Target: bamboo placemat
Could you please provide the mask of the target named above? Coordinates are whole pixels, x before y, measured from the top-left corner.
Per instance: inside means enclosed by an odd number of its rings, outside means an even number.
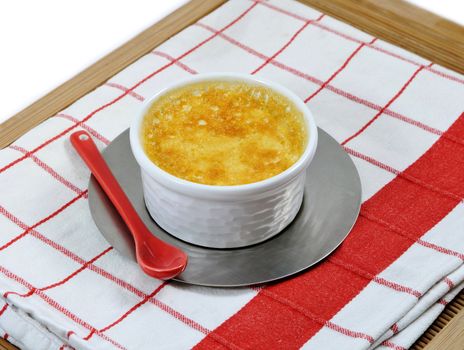
[[[434,62],[464,74],[464,27],[401,0],[299,0],[299,1],[352,25],[379,38],[418,54]],[[92,90],[135,61],[186,27],[209,13],[225,2],[225,0],[191,0],[191,1],[135,37],[79,74],[52,91],[0,125],[0,148],[7,146],[23,134],[41,122],[52,116]],[[464,349],[464,293],[461,293],[449,304],[435,322],[413,346],[413,350]],[[5,340],[0,339],[0,350],[17,349]]]

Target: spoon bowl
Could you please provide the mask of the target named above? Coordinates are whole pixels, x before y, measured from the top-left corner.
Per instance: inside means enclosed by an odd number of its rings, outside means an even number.
[[[143,271],[147,274],[164,280],[174,278],[186,269],[187,256],[183,251],[162,241],[161,242],[164,246],[163,248],[154,250],[153,247],[158,247],[160,244],[159,240],[148,231],[144,235],[144,239],[135,241],[136,253],[136,258]]]

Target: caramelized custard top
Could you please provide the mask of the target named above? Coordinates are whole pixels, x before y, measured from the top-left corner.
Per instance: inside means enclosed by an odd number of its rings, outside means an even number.
[[[148,156],[158,167],[175,176],[193,182],[211,185],[236,185],[252,183],[277,175],[287,169],[298,160],[304,151],[307,140],[307,133],[302,114],[288,98],[265,87],[234,81],[211,81],[191,84],[171,91],[157,99],[144,117],[142,128],[142,141],[144,150]]]

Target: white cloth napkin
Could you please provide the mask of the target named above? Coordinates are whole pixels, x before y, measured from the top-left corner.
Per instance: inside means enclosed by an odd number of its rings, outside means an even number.
[[[184,349],[188,348],[273,349],[331,349],[408,348],[463,287],[464,229],[464,77],[378,39],[294,1],[231,1],[183,31],[113,77],[109,81],[37,127],[0,152],[0,291],[3,297],[0,312],[0,328],[11,341],[24,349]],[[137,265],[121,257],[102,237],[91,218],[87,201],[88,170],[69,144],[69,134],[81,128],[91,132],[101,149],[128,127],[142,101],[177,79],[199,72],[230,71],[251,73],[279,82],[297,93],[314,113],[317,124],[341,142],[359,169],[363,188],[363,204],[360,217],[347,240],[329,259],[299,276],[265,288],[216,289],[166,283],[145,276]]]

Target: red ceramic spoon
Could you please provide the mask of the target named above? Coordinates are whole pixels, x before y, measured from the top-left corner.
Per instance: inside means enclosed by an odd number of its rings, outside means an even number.
[[[155,237],[148,229],[140,218],[114,176],[88,133],[84,131],[79,131],[74,133],[70,136],[71,142],[81,157],[85,162],[117,210],[128,227],[135,241],[136,257],[139,264],[145,273],[153,277],[161,279],[169,279],[173,278],[179,274],[186,268],[187,262],[187,255],[181,250]]]

